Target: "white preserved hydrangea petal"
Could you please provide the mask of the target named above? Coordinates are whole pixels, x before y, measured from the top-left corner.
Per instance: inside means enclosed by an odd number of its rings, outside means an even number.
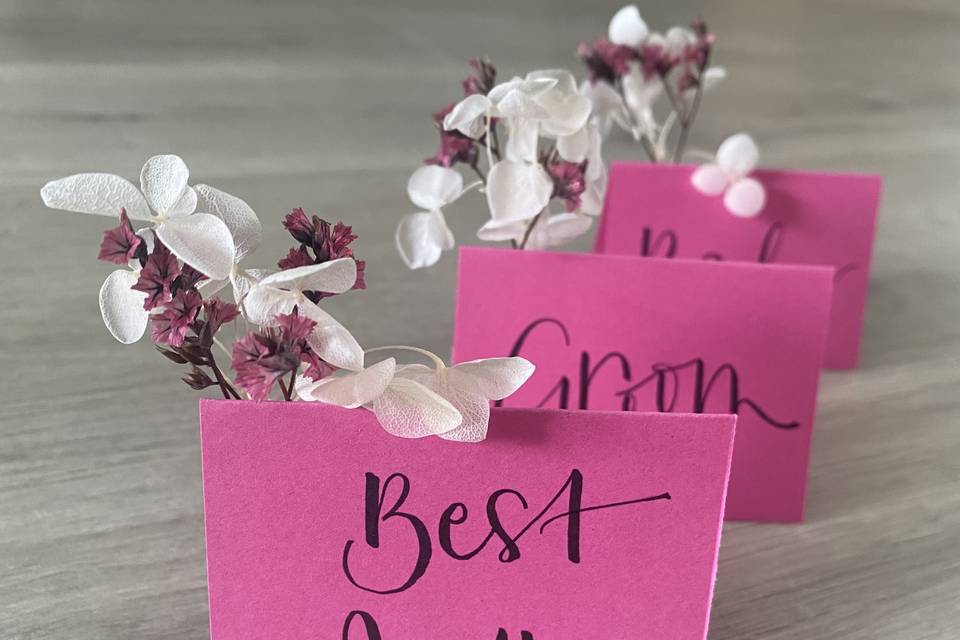
[[[197,195],[193,187],[187,186],[181,194],[180,198],[173,204],[167,212],[167,217],[181,217],[189,215],[196,211],[197,201]]]
[[[375,414],[382,427],[389,433],[395,436],[409,438],[417,438],[447,433],[460,425],[463,418],[459,411],[447,400],[414,380],[395,376],[383,393],[366,406]]]
[[[461,388],[454,384],[451,375],[453,369],[445,367],[437,370],[419,364],[398,367],[396,376],[417,382],[446,400],[460,413],[462,420],[457,427],[443,434],[439,434],[441,438],[463,442],[478,442],[485,439],[488,429],[490,409],[488,399],[471,388]]]
[[[409,268],[414,269],[431,266],[438,261],[443,251],[452,249],[455,245],[455,240],[450,229],[447,225],[441,211],[436,211],[410,214],[401,219],[396,231],[395,240],[398,251],[402,259]]]
[[[275,316],[281,314],[290,314],[301,297],[298,293],[282,290],[260,283],[252,286],[243,299],[242,309],[247,320],[260,326],[271,326],[276,324]]]
[[[585,178],[590,182],[596,182],[602,178],[603,182],[603,187],[605,190],[606,178],[606,166],[603,160],[602,153],[602,147],[603,135],[597,122],[591,122],[585,127],[587,132],[587,154],[586,158],[588,163],[585,173]]]
[[[448,368],[448,377],[451,384],[461,390],[477,394],[488,400],[501,400],[513,394],[531,377],[535,370],[535,365],[521,357],[500,357],[468,361]]]
[[[485,131],[485,123],[484,119],[491,108],[492,104],[487,96],[480,94],[473,94],[458,102],[444,118],[443,125],[445,130],[457,130],[470,137],[476,139],[482,137]]]
[[[429,211],[438,209],[454,201],[461,193],[463,189],[463,178],[456,170],[435,165],[427,165],[419,168],[412,174],[408,181],[407,190],[409,198],[416,206]]]
[[[648,81],[644,77],[642,72],[638,67],[634,66],[629,73],[622,77],[622,86],[626,105],[636,116],[642,122],[646,122],[648,113],[657,99],[662,93],[662,84],[658,79],[654,78]]]
[[[558,137],[556,147],[558,153],[565,161],[578,163],[587,158],[590,142],[590,138],[588,126],[584,126],[572,134]]]
[[[576,81],[572,73],[564,69],[543,69],[529,72],[526,77],[526,81],[553,81],[551,86],[541,94],[540,98],[545,98],[547,94],[557,92],[562,95],[567,95],[578,93],[578,89]]]
[[[214,215],[203,213],[196,213],[188,216],[171,218],[157,225],[154,230],[158,238],[180,259],[210,278],[223,279],[228,277],[234,265],[234,248],[232,235],[222,220]]]
[[[701,78],[701,81],[704,91],[709,90],[718,84],[728,76],[726,68],[714,66],[706,69]],[[692,87],[687,90],[687,92],[694,91],[696,87]]]
[[[270,270],[260,269],[251,269],[247,270],[241,269],[237,269],[230,275],[230,281],[232,285],[233,294],[235,303],[242,306],[244,299],[252,288],[264,278],[270,274]]]
[[[491,89],[487,96],[493,103],[498,104],[507,97],[510,93],[519,92],[531,97],[535,98],[554,87],[557,83],[556,78],[539,78],[523,79],[515,75],[511,80],[499,84]]]
[[[564,245],[587,232],[592,224],[592,218],[587,216],[574,213],[562,213],[541,218],[531,232],[524,248],[528,250],[541,250]]]
[[[41,197],[45,205],[51,208],[75,212],[114,216],[118,216],[121,208],[125,208],[129,217],[134,220],[150,220],[151,213],[146,200],[138,188],[131,182],[119,176],[105,173],[84,173],[70,176],[49,182],[41,189]]]
[[[759,151],[751,136],[745,133],[738,133],[729,137],[721,143],[716,156],[716,164],[732,179],[742,178],[749,174],[757,165],[759,160]]]
[[[395,375],[416,381],[447,400],[459,411],[463,419],[458,427],[440,436],[445,439],[463,442],[479,442],[486,438],[489,421],[489,404],[491,400],[500,400],[514,393],[533,373],[534,366],[523,358],[514,357],[476,360],[435,370],[422,365],[399,366]]]
[[[514,161],[537,162],[540,121],[534,119],[522,118],[511,118],[509,122],[509,135],[506,145],[505,152],[506,158]]]
[[[698,166],[691,175],[691,183],[698,191],[704,194],[713,196],[718,195],[726,189],[730,182],[726,172],[717,165],[712,163]]]
[[[115,339],[124,344],[131,344],[139,340],[144,334],[148,321],[148,312],[142,307],[146,297],[145,293],[131,289],[139,277],[133,272],[122,268],[111,273],[105,280],[99,292],[99,304],[105,325]]]
[[[543,119],[549,117],[550,112],[538,102],[537,98],[523,91],[518,88],[507,93],[501,100],[496,103],[496,114],[501,117],[512,118]]]
[[[610,21],[608,31],[608,39],[615,44],[636,47],[643,43],[649,32],[648,26],[642,18],[637,5],[628,5],[617,11]]]
[[[167,215],[174,206],[181,200],[188,185],[189,175],[189,170],[181,158],[175,155],[157,155],[148,159],[142,169],[140,177],[142,191],[152,210],[158,214]]]
[[[548,117],[542,121],[542,130],[544,135],[554,137],[570,135],[583,128],[590,116],[592,104],[590,98],[581,94],[578,90],[574,77],[567,70],[543,70],[531,72],[527,77],[528,80],[556,80],[556,85],[537,97],[537,102],[547,111]]]
[[[326,362],[336,367],[353,371],[363,370],[364,356],[363,350],[349,331],[328,313],[306,298],[301,298],[297,303],[301,314],[315,321],[317,325],[308,338],[308,344],[317,355]]]
[[[580,210],[584,213],[592,216],[596,216],[602,213],[607,185],[608,179],[608,174],[606,166],[602,162],[599,163],[600,173],[591,179],[589,175],[593,173],[590,168],[592,165],[588,164],[588,180],[587,187],[581,197],[581,205]]]
[[[496,222],[506,222],[524,220],[534,217],[548,204],[553,191],[553,183],[541,165],[505,160],[496,164],[490,169],[487,179],[486,195],[491,216]]]
[[[619,92],[606,82],[599,81],[595,83],[584,81],[581,85],[580,92],[590,99],[592,106],[591,119],[597,123],[603,136],[607,136],[615,122],[625,127],[627,119],[626,112],[626,106]]]
[[[683,26],[674,26],[667,30],[664,38],[666,50],[672,54],[679,55],[683,53],[685,48],[696,43],[696,36],[691,29]]]
[[[494,242],[514,240],[519,241],[523,236],[529,223],[524,221],[498,222],[494,220],[488,220],[477,232],[478,239]]]
[[[262,235],[262,226],[255,212],[244,200],[205,184],[194,186],[197,198],[196,210],[214,215],[222,219],[232,234],[235,247],[235,261],[237,262],[260,246]]]
[[[762,184],[754,178],[743,178],[733,183],[727,190],[724,196],[724,206],[734,215],[740,217],[753,217],[760,213],[766,202],[766,191]]]
[[[343,293],[351,289],[356,282],[357,274],[356,263],[353,258],[345,257],[318,264],[308,265],[288,269],[274,273],[262,279],[260,284],[276,288],[288,289],[294,291],[317,291],[336,294]]]
[[[394,358],[389,358],[358,371],[332,375],[317,381],[301,376],[296,380],[296,388],[299,398],[308,401],[316,401],[348,408],[356,408],[372,402],[384,392],[394,377],[396,369],[396,362]]]

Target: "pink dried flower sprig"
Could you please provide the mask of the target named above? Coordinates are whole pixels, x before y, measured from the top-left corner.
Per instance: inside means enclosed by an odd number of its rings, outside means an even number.
[[[398,366],[392,357],[367,367],[364,352],[350,332],[317,304],[330,296],[365,287],[365,263],[355,257],[352,245],[357,237],[343,221],[333,224],[295,208],[283,222],[298,245],[278,261],[279,271],[241,268],[240,262],[260,244],[261,226],[253,210],[239,198],[205,185],[189,186],[186,165],[177,156],[154,156],[143,167],[140,189],[121,177],[108,174],[79,174],[46,184],[41,194],[49,206],[80,212],[119,216],[119,224],[103,233],[98,258],[120,267],[109,274],[100,290],[100,309],[107,328],[118,341],[128,344],[138,341],[151,325],[150,338],[164,358],[189,368],[181,380],[194,390],[217,388],[226,399],[266,400],[278,390],[283,400],[308,400],[371,409],[388,432],[405,437],[436,435],[452,440],[475,441],[486,436],[486,416],[478,405],[510,394],[529,377],[533,366],[521,358],[484,360],[445,369],[441,361],[435,370],[420,365]],[[220,366],[216,355],[218,349],[229,356],[233,372]],[[229,284],[235,301],[231,302],[214,295]],[[477,87],[483,86],[485,70],[478,65]],[[235,329],[232,347],[224,329]],[[136,220],[150,223],[139,230],[133,226]]]
[[[627,131],[640,142],[652,162],[681,161],[686,150],[689,135],[700,109],[704,91],[726,76],[725,69],[709,65],[716,38],[702,19],[693,20],[689,26],[675,26],[663,34],[650,31],[636,6],[628,5],[616,12],[609,24],[608,35],[580,45],[577,52],[587,71],[589,82],[587,90],[593,103],[596,116],[605,134],[616,124]],[[669,109],[662,121],[658,121],[655,111],[656,104],[664,96]]]
[[[592,216],[600,214],[607,176],[601,153],[601,135],[590,98],[581,91],[571,73],[563,70],[541,70],[497,84],[495,68],[488,59],[472,59],[472,73],[461,83],[465,96],[432,116],[440,136],[438,151],[410,176],[407,187],[409,198],[421,211],[403,217],[396,230],[396,244],[403,261],[412,269],[436,264],[442,253],[455,247],[455,239],[445,219],[445,209],[471,190],[485,193],[490,219],[477,231],[480,240],[508,242],[517,249],[541,249],[561,245],[588,231]],[[465,186],[459,167],[464,167],[478,179]],[[551,203],[560,203],[563,211],[551,211]]]

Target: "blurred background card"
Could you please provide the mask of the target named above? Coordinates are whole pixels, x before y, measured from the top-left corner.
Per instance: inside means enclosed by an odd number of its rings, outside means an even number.
[[[850,368],[857,367],[881,184],[880,176],[834,173],[758,170],[752,174],[766,189],[766,204],[757,217],[743,218],[732,215],[724,206],[723,198],[706,196],[691,186],[692,167],[614,162],[596,246],[597,252],[621,254],[834,266],[836,273],[825,364],[829,368]]]
[[[526,384],[502,405],[650,411],[739,413],[737,437],[726,512],[728,519],[790,521],[802,520],[811,434],[831,296],[832,270],[825,268],[516,251],[461,248],[453,354],[455,362],[485,356],[519,354],[538,367]]]

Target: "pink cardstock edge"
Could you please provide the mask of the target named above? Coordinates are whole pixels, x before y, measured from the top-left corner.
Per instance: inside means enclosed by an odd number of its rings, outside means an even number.
[[[708,636],[719,569],[719,560],[722,543],[727,494],[729,485],[738,416],[734,414],[707,414],[644,412],[633,412],[636,416],[655,415],[660,419],[682,421],[692,418],[699,420],[707,416],[718,422],[726,418],[729,422],[730,436],[724,453],[725,471],[722,483],[721,503],[715,528],[714,544],[703,627],[703,640],[708,640]],[[232,400],[212,398],[200,398],[198,405],[198,434],[201,446],[201,468],[202,512],[204,532],[204,564],[207,576],[206,584],[208,611],[208,630],[213,640],[213,603],[209,587],[210,565],[207,543],[208,539],[206,476],[204,461],[203,417],[207,407],[214,411],[218,405],[240,402],[253,403],[247,400]],[[513,408],[491,407],[491,412],[511,412],[570,413],[574,410],[543,408]],[[609,414],[623,416],[625,412],[617,411],[605,411],[577,410],[577,413]],[[483,446],[480,442],[463,446]]]

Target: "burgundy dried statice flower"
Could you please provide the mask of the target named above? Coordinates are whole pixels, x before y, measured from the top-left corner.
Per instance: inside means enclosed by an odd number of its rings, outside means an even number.
[[[174,282],[181,273],[180,266],[176,258],[159,239],[155,239],[155,245],[153,250],[148,256],[137,281],[131,288],[147,295],[144,301],[144,309],[149,310],[169,302],[173,297],[173,288]]]
[[[151,337],[154,342],[160,344],[167,344],[173,347],[179,347],[183,346],[187,332],[191,325],[195,321],[203,303],[201,296],[193,290],[185,290],[177,293],[168,304],[164,305],[163,311],[151,315]]]
[[[462,81],[462,85],[465,95],[481,94],[486,95],[495,86],[497,73],[496,69],[489,59],[484,57],[470,59],[469,64],[475,71]]]
[[[250,394],[251,398],[257,401],[262,401],[268,397],[275,383],[284,375],[297,371],[304,353],[308,352],[307,338],[316,326],[315,322],[307,317],[294,314],[281,314],[276,316],[277,328],[269,328],[260,332],[251,332],[234,344],[232,362],[236,375],[236,383]],[[289,397],[290,389],[284,388],[285,396]]]
[[[631,47],[615,44],[604,38],[599,38],[592,43],[581,43],[578,48],[578,55],[587,67],[588,75],[591,82],[603,81],[615,85],[618,79],[629,72],[629,62],[637,58],[637,51]]]
[[[307,349],[301,356],[301,362],[305,365],[304,374],[306,377],[316,381],[326,377],[333,373],[337,369],[323,360],[311,349]]]
[[[125,208],[121,208],[119,216],[120,222],[118,226],[104,232],[97,259],[121,265],[126,265],[137,256],[140,249],[144,244],[142,238],[135,233],[126,212]]]
[[[641,45],[639,51],[640,66],[644,79],[648,81],[657,76],[665,76],[675,67],[680,63],[680,59],[679,55],[669,52],[662,42],[649,42]]]
[[[212,338],[224,324],[234,321],[240,314],[238,306],[232,303],[229,303],[219,298],[203,299],[204,323],[204,328]]]
[[[579,163],[556,161],[548,164],[546,168],[554,183],[553,197],[563,199],[566,211],[571,212],[578,210],[581,205],[581,197],[587,186],[585,177],[586,161]]]
[[[424,164],[434,164],[445,167],[450,167],[459,162],[465,163],[471,166],[476,166],[479,156],[479,150],[475,141],[458,130],[446,131],[443,126],[444,119],[453,109],[455,103],[451,103],[432,116],[440,136],[438,149],[435,155],[424,160]]]
[[[357,270],[357,280],[352,289],[366,289],[364,276],[365,262],[357,259],[349,245],[358,237],[352,233],[352,227],[345,225],[342,221],[333,225],[317,216],[307,217],[302,208],[296,208],[284,218],[284,226],[301,246],[290,250],[286,256],[278,262],[278,266],[284,270],[296,267],[322,263],[341,258],[349,257],[355,259]],[[335,294],[313,291],[308,291],[304,294],[313,302]]]
[[[175,283],[175,291],[187,290],[193,288],[202,281],[208,279],[204,274],[187,264],[181,266],[180,274]]]

